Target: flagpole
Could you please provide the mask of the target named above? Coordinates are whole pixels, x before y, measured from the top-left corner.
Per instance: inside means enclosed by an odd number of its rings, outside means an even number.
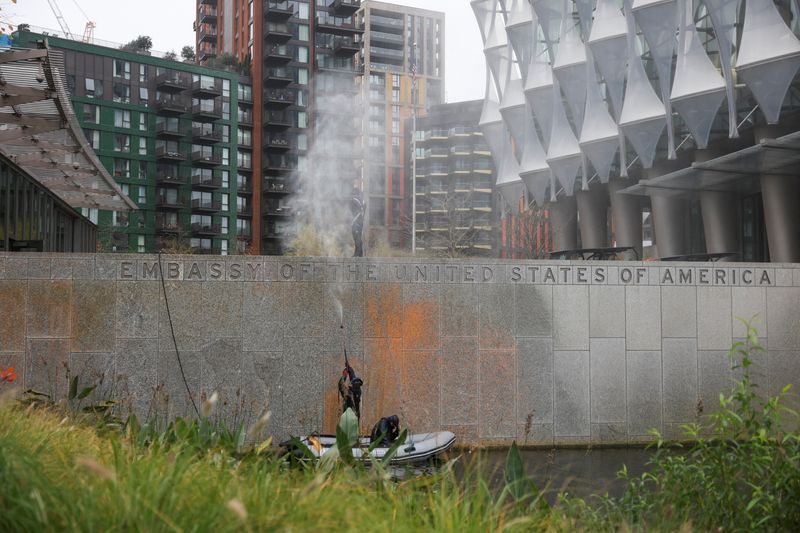
[[[413,45],[412,72],[412,163],[412,251],[412,255],[416,255],[416,172],[417,168],[416,147],[416,133],[417,111],[416,107],[417,95],[416,64],[417,44],[415,41]]]

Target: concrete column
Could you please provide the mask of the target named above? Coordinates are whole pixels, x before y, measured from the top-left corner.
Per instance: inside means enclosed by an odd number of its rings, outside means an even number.
[[[714,253],[740,252],[741,248],[740,239],[741,226],[739,218],[739,196],[733,193],[710,191],[701,191],[699,194],[706,246],[706,252]],[[695,157],[696,162],[704,162],[723,155],[725,151],[705,150],[696,150]],[[738,258],[723,259],[723,261],[734,261]]]
[[[688,248],[684,227],[686,214],[685,201],[681,198],[659,195],[652,195],[651,200],[653,223],[658,258],[687,254]]]
[[[643,251],[642,244],[642,200],[639,196],[618,193],[619,191],[635,184],[634,180],[612,179],[608,185],[611,206],[614,219],[614,224],[616,245],[620,247],[634,247],[637,251],[638,257],[642,258]]]
[[[553,241],[554,251],[577,249],[577,207],[575,197],[564,197],[559,198],[557,202],[549,204],[550,214],[550,224]]]
[[[608,246],[607,216],[608,208],[608,189],[606,185],[599,184],[593,186],[587,191],[580,190],[575,193],[578,211],[581,240],[583,248],[600,248]]]
[[[800,262],[800,203],[800,175],[791,176],[781,175],[762,175],[760,179],[765,222],[771,262]],[[781,135],[780,131],[774,126],[764,126],[754,131],[755,143],[767,138],[775,138]]]
[[[761,175],[761,188],[765,222],[771,262],[794,263],[800,262],[800,207],[800,176],[768,175]]]

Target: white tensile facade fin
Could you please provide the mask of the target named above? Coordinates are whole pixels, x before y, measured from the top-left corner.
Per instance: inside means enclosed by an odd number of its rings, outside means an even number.
[[[777,123],[783,102],[792,80],[800,67],[800,42],[786,25],[772,0],[751,0],[746,2],[746,11],[740,46],[737,58],[736,71],[752,92],[769,124]]]
[[[504,121],[517,144],[520,149],[524,142],[526,123],[530,118],[526,116],[525,109],[526,100],[523,91],[523,84],[521,79],[517,70],[517,65],[512,61],[507,64],[505,91],[502,96],[499,109]],[[513,53],[511,51],[509,45],[509,53]]]
[[[536,15],[543,32],[547,46],[550,62],[554,59],[555,44],[558,40],[561,24],[563,5],[563,0],[537,0],[532,2],[532,8]]]
[[[632,11],[646,41],[653,59],[658,74],[661,96],[665,109],[666,123],[668,135],[668,159],[675,159],[675,151],[674,132],[670,99],[672,59],[674,54],[678,21],[677,10],[677,0],[633,0]]]
[[[524,78],[533,53],[533,36],[531,35],[532,13],[531,7],[528,0],[507,0],[508,16],[506,23],[506,29],[509,40],[513,48],[519,64],[519,68],[521,73]]]
[[[602,183],[608,182],[612,165],[619,146],[619,128],[609,113],[605,103],[602,98],[599,85],[597,80],[592,56],[590,52],[587,56],[587,87],[586,106],[583,125],[579,141],[580,148],[591,163]]]
[[[552,92],[552,98],[553,114],[552,127],[547,155],[547,162],[556,177],[567,195],[571,197],[574,191],[575,179],[581,166],[581,153],[578,141],[573,132],[567,119],[563,104],[563,99],[558,82],[554,81]]]
[[[516,215],[520,214],[520,202],[525,190],[525,185],[520,176],[520,168],[516,158],[513,153],[512,144],[506,133],[506,140],[505,145],[500,163],[497,167],[497,177],[496,186],[509,207],[512,213]]]
[[[580,130],[583,119],[586,91],[586,49],[580,35],[580,25],[576,22],[568,12],[563,19],[561,37],[553,66],[553,74],[558,80],[569,104],[576,130]]]
[[[639,53],[636,48],[636,39],[633,18],[626,4],[626,20],[628,28],[627,44],[629,57],[628,66],[627,85],[622,112],[620,118],[619,125],[636,152],[644,168],[651,168],[653,163],[658,142],[666,125],[665,108],[654,91],[646,74]]]
[[[495,161],[499,161],[502,155],[504,147],[504,128],[502,120],[502,116],[499,109],[499,103],[495,87],[487,66],[486,86],[486,90],[481,117],[479,122],[479,126]]]
[[[579,16],[582,36],[584,40],[588,39],[591,30],[593,19],[593,8],[594,0],[574,0],[575,5]]]
[[[550,184],[551,171],[546,161],[546,155],[534,126],[531,109],[528,105],[527,110],[528,119],[525,132],[525,142],[523,150],[523,156],[520,165],[520,176],[529,192],[540,207],[544,205],[547,188]]]
[[[709,15],[711,19],[717,41],[721,66],[726,86],[726,92],[728,104],[729,128],[729,138],[738,138],[738,123],[736,103],[735,81],[732,66],[732,54],[733,46],[736,41],[736,23],[738,12],[739,0],[704,0]]]
[[[702,149],[707,147],[709,134],[715,117],[725,96],[725,81],[711,62],[698,38],[692,11],[692,0],[680,0],[680,33],[675,74],[671,97],[672,103],[678,111],[692,134],[698,147]]]
[[[614,112],[615,119],[619,119],[622,109],[626,67],[628,59],[627,46],[627,30],[625,18],[618,6],[617,0],[598,0],[591,32],[587,45],[594,57],[596,67],[604,79]]]
[[[470,3],[480,31],[483,44],[485,45],[488,37],[489,28],[491,21],[490,15],[494,7],[495,0],[472,0]]]

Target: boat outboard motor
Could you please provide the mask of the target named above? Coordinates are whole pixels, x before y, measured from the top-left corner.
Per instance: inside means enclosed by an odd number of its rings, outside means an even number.
[[[395,415],[382,418],[375,425],[372,430],[370,440],[372,444],[379,440],[379,446],[389,447],[399,436],[399,418]]]
[[[354,370],[349,364],[345,348],[345,367],[339,380],[338,385],[339,393],[343,402],[343,413],[350,407],[356,415],[360,420],[360,410],[363,380],[356,375]]]

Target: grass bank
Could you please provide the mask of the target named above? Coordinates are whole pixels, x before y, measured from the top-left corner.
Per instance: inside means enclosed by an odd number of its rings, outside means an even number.
[[[56,406],[26,406],[12,400],[0,403],[0,531],[312,531],[621,531],[800,531],[800,443],[797,432],[785,429],[786,418],[796,416],[784,407],[784,395],[762,400],[749,376],[750,352],[760,349],[754,331],[747,342],[735,345],[730,354],[739,362],[742,378],[730,395],[720,397],[720,411],[708,419],[707,426],[686,426],[694,445],[679,452],[660,441],[649,472],[630,481],[622,498],[598,497],[588,501],[563,496],[554,507],[547,504],[527,477],[515,445],[508,454],[502,491],[490,486],[478,468],[466,468],[466,474],[456,476],[451,464],[430,476],[393,481],[384,467],[363,468],[343,455],[336,461],[302,462],[292,465],[277,456],[271,445],[244,446],[243,434],[212,426],[207,419],[191,422],[180,420],[165,428],[140,427],[134,420],[121,424]]]

